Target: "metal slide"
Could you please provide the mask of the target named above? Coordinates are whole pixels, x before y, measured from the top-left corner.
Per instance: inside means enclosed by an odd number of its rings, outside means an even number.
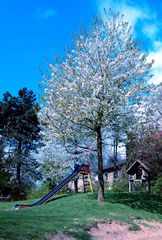
[[[68,177],[63,180],[47,194],[43,197],[34,203],[30,204],[17,204],[14,206],[14,210],[17,210],[21,208],[31,207],[43,204],[44,203],[51,199],[51,197],[55,194],[68,183],[78,175],[79,173],[84,171],[84,169],[87,170],[87,165],[83,165],[85,164],[81,165],[76,165],[76,166],[74,170]]]

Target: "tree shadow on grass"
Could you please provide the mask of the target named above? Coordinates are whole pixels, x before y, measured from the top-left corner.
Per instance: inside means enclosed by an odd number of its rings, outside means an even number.
[[[130,193],[113,193],[109,194],[106,194],[106,201],[113,203],[119,203],[124,204],[132,208],[137,209],[142,209],[149,212],[155,213],[162,214],[162,199],[160,196],[156,196],[151,194],[145,193],[140,193],[136,194]]]
[[[154,213],[162,214],[162,197],[147,193],[140,193],[136,194],[132,193],[114,193],[110,192],[105,194],[105,201],[111,203],[117,203],[126,205],[134,209],[139,209],[144,210],[149,212]],[[97,199],[97,195],[96,193],[90,196],[89,197],[93,199]]]

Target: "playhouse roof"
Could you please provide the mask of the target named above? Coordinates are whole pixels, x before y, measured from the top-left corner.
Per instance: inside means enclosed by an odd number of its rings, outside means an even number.
[[[136,160],[127,170],[127,173],[131,175],[134,175],[136,173],[139,166],[148,173],[149,173],[149,169],[145,164],[141,163],[141,161],[140,160]]]

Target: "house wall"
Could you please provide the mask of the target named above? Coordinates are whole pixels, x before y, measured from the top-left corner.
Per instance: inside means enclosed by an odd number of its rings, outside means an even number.
[[[104,177],[105,182],[107,182],[111,187],[113,184],[114,180],[118,180],[118,179],[123,177],[126,173],[125,165],[123,165],[120,170],[117,170],[117,172],[113,171],[108,173],[109,172],[105,172]]]
[[[106,183],[107,182],[109,186],[110,190],[111,189],[114,182],[114,180],[117,180],[124,175],[123,174],[122,168],[121,170],[117,170],[116,174],[114,171],[109,173],[106,172],[104,175],[104,179]]]
[[[108,173],[108,178],[107,182],[109,183],[110,187],[112,187],[114,180],[114,172],[110,172],[112,173]]]

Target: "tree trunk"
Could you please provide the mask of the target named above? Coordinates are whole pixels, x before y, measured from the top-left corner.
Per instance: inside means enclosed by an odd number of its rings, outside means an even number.
[[[20,195],[21,191],[21,179],[20,179],[21,165],[19,161],[17,162],[16,173],[17,187],[17,193],[16,194],[19,201],[21,197],[20,198],[21,193]]]
[[[96,131],[97,133],[97,147],[98,163],[98,182],[99,186],[98,195],[98,201],[99,203],[104,202],[104,187],[103,170],[103,165],[102,148],[102,140],[101,127],[99,126]]]
[[[20,186],[21,184],[20,174],[21,170],[21,166],[20,162],[17,163],[16,176],[18,185]]]
[[[114,169],[116,170],[117,169],[117,165],[118,153],[118,140],[117,139],[118,138],[114,139],[113,147],[114,153],[113,159]]]
[[[17,195],[18,193],[18,197],[20,200],[21,185],[21,159],[22,155],[21,157],[22,151],[21,146],[22,148],[21,143],[21,141],[19,141],[18,148],[18,154],[17,159],[18,157],[17,161],[16,176],[16,178],[18,186],[18,190]]]
[[[78,158],[77,149],[78,143],[76,139],[74,139],[75,153],[74,151],[75,161],[74,159],[76,165],[78,162]],[[75,178],[74,183],[74,189],[75,193],[78,193],[78,178],[79,177]]]

